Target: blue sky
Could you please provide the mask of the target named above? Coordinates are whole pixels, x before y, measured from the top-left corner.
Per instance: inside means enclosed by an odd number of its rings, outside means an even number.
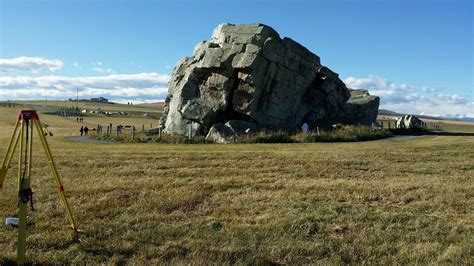
[[[385,1],[381,0],[311,1],[189,1],[106,1],[102,0],[62,1],[21,1],[0,0],[0,100],[42,98],[47,94],[50,99],[57,98],[63,99],[75,96],[75,88],[79,88],[83,97],[105,96],[115,100],[141,102],[162,100],[166,95],[167,80],[176,62],[184,56],[190,56],[196,43],[209,38],[214,27],[221,23],[262,23],[272,26],[282,37],[287,36],[299,42],[321,57],[321,62],[339,74],[349,87],[364,88],[381,96],[383,108],[406,112],[446,115],[451,114],[474,116],[473,85],[473,5],[470,1],[442,0]]]

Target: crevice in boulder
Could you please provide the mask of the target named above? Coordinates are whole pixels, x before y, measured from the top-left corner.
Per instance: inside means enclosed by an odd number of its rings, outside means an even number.
[[[208,47],[211,48],[221,48],[219,44],[218,43],[210,42],[209,41]]]

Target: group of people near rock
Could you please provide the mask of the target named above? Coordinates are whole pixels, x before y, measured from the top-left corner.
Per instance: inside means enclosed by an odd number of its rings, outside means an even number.
[[[89,128],[87,126],[83,127],[85,126],[81,126],[80,131],[80,135],[83,136],[83,135],[87,136],[88,134]]]

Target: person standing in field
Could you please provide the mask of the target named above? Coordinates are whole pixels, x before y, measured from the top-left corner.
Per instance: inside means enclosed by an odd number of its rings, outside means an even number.
[[[83,136],[84,131],[84,127],[82,126],[81,125],[80,131],[80,135]]]
[[[87,137],[88,133],[89,130],[87,126],[84,128],[84,133]]]

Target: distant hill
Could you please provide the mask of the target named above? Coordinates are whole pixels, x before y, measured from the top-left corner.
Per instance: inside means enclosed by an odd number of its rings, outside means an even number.
[[[387,116],[397,116],[410,115],[414,115],[420,118],[430,119],[437,120],[443,120],[443,118],[439,117],[423,115],[416,114],[400,113],[388,110],[383,109],[379,109],[378,115]]]
[[[474,121],[474,118],[460,118],[444,117],[432,116],[415,114],[399,113],[392,111],[383,109],[379,109],[379,113],[378,114],[382,116],[397,116],[410,115],[414,115],[418,117],[423,119],[440,120],[449,120],[466,121],[470,122]]]
[[[474,117],[463,117],[461,118],[447,118],[445,119],[457,120],[467,122],[474,122]]]
[[[404,115],[393,111],[383,109],[379,109],[378,114],[378,115],[387,116],[401,116]]]
[[[163,102],[155,102],[153,103],[147,103],[137,104],[138,106],[151,108],[155,108],[161,110],[159,111],[163,110],[165,103]]]

